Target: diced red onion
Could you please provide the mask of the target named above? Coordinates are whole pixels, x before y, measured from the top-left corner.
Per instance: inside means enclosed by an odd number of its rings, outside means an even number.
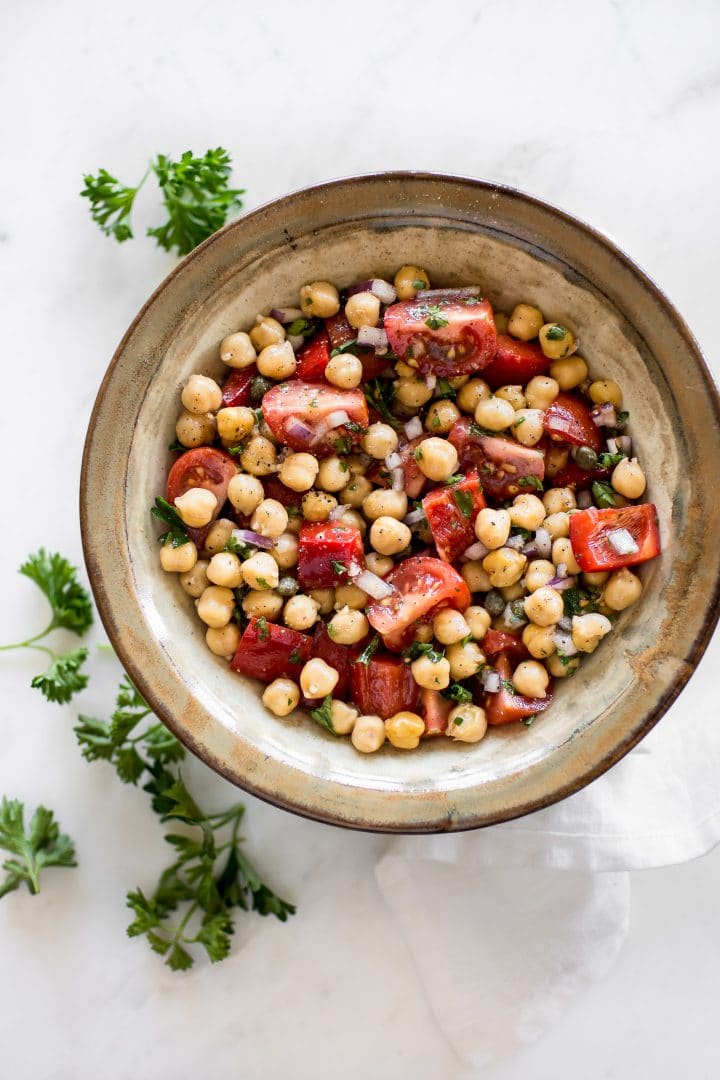
[[[374,348],[376,355],[383,356],[388,350],[388,338],[384,329],[380,327],[372,327],[368,326],[359,328],[357,335],[357,342],[358,346],[370,347]]]
[[[328,516],[328,520],[334,521],[342,517],[345,512],[351,508],[351,504],[340,504],[331,510]]]
[[[421,290],[422,299],[457,298],[466,298],[479,297],[480,293],[479,286],[466,286],[468,287],[447,288],[428,290]]]
[[[429,374],[425,376],[425,384],[428,389],[434,391],[437,384],[437,376],[433,374]]]
[[[556,567],[556,577],[564,579],[568,576],[567,567],[566,563],[559,563]]]
[[[576,580],[574,577],[554,577],[548,584],[549,587],[561,592],[575,586]]]
[[[565,656],[573,656],[577,654],[579,650],[573,641],[572,636],[568,633],[561,633],[555,632],[554,639],[557,650]]]
[[[404,491],[405,483],[404,468],[400,467],[391,470],[391,486],[393,491]]]
[[[558,622],[560,629],[566,632],[570,631],[572,627],[572,621],[571,617],[567,616],[562,616]]]
[[[616,438],[618,449],[620,451],[629,457],[632,455],[632,437],[624,435]]]
[[[505,544],[506,547],[516,550],[520,550],[524,547],[525,543],[524,537],[521,534],[509,537]]]
[[[586,509],[592,506],[592,496],[590,492],[586,490],[578,492],[576,496],[577,507],[580,509]]]
[[[329,432],[350,422],[349,414],[343,410],[336,410],[331,413],[322,421],[316,425],[313,433],[312,444],[316,443],[325,435]]]
[[[476,560],[484,558],[488,554],[489,550],[484,543],[478,540],[467,548],[464,552],[465,557],[470,560]]]
[[[300,309],[289,307],[273,308],[270,312],[270,317],[285,325],[289,324],[299,318],[303,318],[304,314]]]
[[[301,419],[295,416],[291,416],[288,420],[286,429],[286,433],[290,438],[310,442],[314,440],[316,434],[315,430],[308,425]]]
[[[389,584],[373,572],[366,569],[360,572],[354,579],[355,584],[374,599],[379,600],[383,599],[393,594],[395,590],[393,586]]]
[[[345,291],[348,297],[359,293],[372,291],[373,279],[366,279],[364,280],[353,284],[347,287]]]
[[[559,416],[553,416],[552,426],[553,434],[573,434],[576,429],[576,422],[570,418],[566,418],[558,415]]]
[[[388,305],[393,303],[397,298],[397,294],[395,288],[387,281],[383,279],[373,279],[370,291],[384,304]]]
[[[290,335],[286,338],[295,352],[296,352],[304,345],[305,339],[301,333],[297,335]]]
[[[592,419],[595,425],[599,427],[615,427],[617,424],[617,418],[615,409],[613,405],[609,403],[605,403],[595,407],[591,412]]]
[[[617,554],[622,555],[634,554],[638,552],[639,548],[635,540],[631,534],[627,529],[621,528],[617,529],[609,530],[606,535],[609,543],[613,548]]]
[[[273,538],[265,537],[256,532],[251,530],[238,528],[233,530],[231,535],[239,542],[267,550],[273,547],[275,542]]]
[[[617,440],[614,438],[609,438],[606,442],[607,450],[610,454],[614,454],[618,453],[618,449]]]
[[[421,523],[425,520],[425,511],[421,508],[416,508],[408,513],[403,520],[408,527]]]
[[[393,452],[386,457],[384,463],[387,469],[391,470],[400,467],[403,462],[401,455],[396,452]]]
[[[548,530],[541,527],[536,530],[534,542],[538,554],[541,558],[546,559],[550,556],[552,548],[552,538]]]
[[[411,440],[422,435],[423,431],[422,421],[416,416],[403,425],[407,438]]]
[[[500,691],[501,687],[501,679],[499,673],[492,670],[488,670],[483,675],[482,680],[482,684],[485,691],[491,693],[496,693]]]
[[[533,560],[539,557],[539,553],[536,545],[534,541],[530,541],[523,546],[521,550],[528,560]]]

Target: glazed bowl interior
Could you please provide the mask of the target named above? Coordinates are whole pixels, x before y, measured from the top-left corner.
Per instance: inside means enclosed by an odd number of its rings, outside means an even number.
[[[279,805],[325,821],[374,830],[428,831],[475,827],[511,818],[564,797],[609,767],[650,729],[682,688],[708,641],[716,616],[720,552],[715,477],[720,458],[717,394],[690,333],[659,291],[607,240],[562,213],[519,193],[464,179],[416,174],[387,174],[335,182],[288,196],[225,228],[189,256],[159,288],[126,334],[100,391],[87,440],[82,486],[83,535],[89,571],[103,619],[124,666],[156,711],[191,749],[232,781]],[[559,681],[553,707],[529,728],[517,724],[494,730],[474,747],[435,739],[411,753],[386,748],[372,756],[359,755],[347,739],[335,739],[302,713],[277,720],[260,703],[261,684],[235,674],[205,647],[203,627],[174,576],[161,573],[150,506],[164,487],[181,386],[192,371],[223,377],[217,345],[228,332],[251,325],[257,312],[296,302],[300,284],[326,278],[342,286],[370,276],[391,277],[403,262],[425,266],[433,285],[478,284],[496,309],[508,311],[521,299],[539,305],[547,318],[572,325],[593,374],[620,382],[631,428],[659,517],[664,555],[642,568],[644,592],[639,604],[622,614],[613,633],[571,679]]]

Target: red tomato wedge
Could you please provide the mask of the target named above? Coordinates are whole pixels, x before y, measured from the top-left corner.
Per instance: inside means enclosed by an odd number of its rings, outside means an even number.
[[[213,517],[217,517],[226,501],[229,481],[237,472],[237,468],[231,456],[222,450],[208,447],[199,447],[187,451],[175,461],[168,475],[166,489],[166,499],[171,505],[179,497],[192,488],[201,487],[212,492],[216,496],[217,504]]]
[[[330,636],[327,629],[327,625],[321,618],[316,625],[313,642],[313,650],[312,655],[324,660],[338,672],[339,678],[332,695],[337,699],[346,700],[349,693],[352,667],[363,648],[367,639],[355,645],[350,646],[337,643]]]
[[[447,730],[449,714],[456,703],[444,697],[439,691],[426,688],[422,690],[420,711],[425,723],[424,737],[428,737],[442,734]]]
[[[336,349],[356,340],[358,331],[350,325],[342,310],[335,315],[325,320],[326,329],[329,339],[330,349]],[[347,350],[357,356],[361,361],[363,369],[363,382],[376,378],[388,368],[389,362],[386,357],[376,355],[374,349],[363,347],[354,347]]]
[[[661,550],[656,509],[655,504],[641,504],[618,508],[599,509],[593,508],[571,513],[570,518],[570,540],[576,560],[581,569],[587,572],[610,571],[643,563],[659,555]],[[613,547],[612,538],[619,529],[630,534],[638,549],[635,553],[621,554]],[[617,537],[617,542],[621,544],[627,537]]]
[[[417,499],[428,481],[420,469],[415,456],[415,448],[428,437],[424,434],[409,441],[401,441],[396,452],[399,454],[404,475],[404,490],[409,499]],[[382,463],[371,469],[368,474],[368,478],[379,486],[390,487],[390,472]]]
[[[589,470],[584,470],[573,461],[569,461],[567,465],[559,470],[550,481],[552,487],[570,487],[576,489],[589,488],[595,480],[607,480],[611,474],[612,469],[599,466]]]
[[[421,372],[434,374],[440,377],[450,377],[480,371],[492,361],[496,352],[497,336],[492,309],[488,301],[470,297],[456,290],[448,289],[419,293],[412,299],[396,303],[387,309],[384,316],[384,325],[391,346],[399,358],[414,359]]]
[[[297,682],[303,665],[312,655],[313,640],[308,636],[283,626],[268,622],[262,618],[252,618],[244,632],[230,666],[234,670],[267,683],[281,677],[290,678]]]
[[[478,479],[477,473],[471,473],[460,482],[451,486],[436,488],[424,497],[422,504],[440,558],[450,563],[454,562],[476,540],[474,526],[479,511],[486,506],[485,500]]]
[[[252,381],[258,374],[255,364],[250,367],[231,371],[223,386],[222,393],[222,407],[248,406],[251,402],[250,391]]]
[[[482,371],[482,378],[494,389],[507,385],[525,384],[533,377],[546,374],[550,368],[552,361],[544,355],[539,345],[528,342],[519,341],[501,333],[497,338],[497,348],[495,359]]]
[[[544,454],[540,451],[523,446],[510,439],[486,435],[467,417],[462,417],[455,422],[448,436],[449,441],[457,448],[462,468],[476,468],[483,492],[488,496],[501,501],[521,493],[533,492],[541,488],[545,470]]]
[[[543,423],[544,429],[552,439],[577,445],[587,445],[597,452],[602,450],[603,438],[599,428],[593,422],[589,405],[578,395],[561,392],[545,411]]]
[[[552,703],[553,697],[552,680],[547,689],[545,698],[529,698],[508,689],[503,685],[498,693],[486,693],[484,707],[488,725],[497,726],[521,720],[545,710]],[[504,682],[510,684],[512,673],[511,663],[506,653],[500,653],[495,663],[495,670]]]
[[[327,331],[322,329],[298,351],[296,358],[297,362],[296,377],[301,380],[312,381],[322,379],[327,365],[330,359],[330,346]]]
[[[439,559],[425,556],[416,556],[405,560],[394,568],[384,580],[395,588],[394,594],[381,601],[373,601],[366,610],[368,620],[375,630],[381,634],[387,647],[393,649],[401,649],[412,636],[416,625],[426,619],[440,607],[452,607],[462,612],[470,605],[470,594],[464,579],[447,563]]]
[[[480,648],[486,657],[490,658],[504,652],[516,663],[529,658],[530,654],[519,636],[490,628],[486,632],[480,643]]]
[[[351,579],[348,572],[355,569],[360,570],[365,566],[363,543],[361,533],[356,527],[333,522],[325,522],[317,524],[307,524],[302,527],[299,536],[298,568],[298,580],[303,589],[329,588],[348,583]]]
[[[275,386],[264,395],[262,405],[264,417],[274,436],[281,442],[297,451],[310,451],[317,456],[334,452],[336,439],[347,436],[354,442],[359,438],[368,425],[368,409],[362,390],[341,390],[324,383],[291,380]],[[353,429],[346,427],[348,421],[353,425]],[[342,420],[341,414],[347,415],[347,421]]]
[[[377,715],[386,720],[400,711],[415,711],[419,702],[421,689],[415,681],[409,666],[399,658],[388,654],[378,653],[372,657],[367,665],[356,662],[352,665],[351,682],[353,699],[362,715]]]

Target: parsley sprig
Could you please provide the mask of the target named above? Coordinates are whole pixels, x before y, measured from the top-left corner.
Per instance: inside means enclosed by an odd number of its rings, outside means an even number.
[[[164,544],[171,543],[173,547],[178,547],[188,542],[188,536],[187,529],[178,512],[164,497],[158,496],[155,500],[155,504],[151,509],[151,514],[170,528],[158,537],[158,542]]]
[[[24,805],[20,801],[3,797],[0,807],[0,847],[11,854],[1,865],[7,876],[0,886],[0,898],[17,889],[24,883],[33,896],[40,892],[40,873],[48,867],[76,867],[74,844],[70,837],[62,833],[52,811],[42,806],[37,807],[26,828]]]

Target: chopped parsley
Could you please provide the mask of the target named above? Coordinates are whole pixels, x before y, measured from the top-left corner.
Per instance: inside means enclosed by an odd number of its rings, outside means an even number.
[[[357,662],[366,666],[367,666],[380,645],[380,637],[376,634],[366,646],[358,657]]]
[[[407,649],[403,650],[403,656],[406,661],[413,661],[422,656],[427,657],[432,663],[436,663],[440,661],[444,658],[444,651],[436,651],[431,643],[414,641]]]
[[[394,428],[399,429],[401,425],[399,420],[390,412],[390,406],[395,396],[395,389],[393,383],[389,380],[377,378],[368,382],[364,386],[364,393],[368,404],[378,411],[384,420]]]
[[[482,427],[472,420],[469,429],[469,433],[474,437],[483,437],[487,436],[492,437],[497,437],[498,433]]]
[[[346,435],[335,440],[334,445],[337,454],[349,454],[351,451],[351,441]],[[347,469],[347,464],[341,461],[341,469],[344,466],[343,472]]]
[[[457,391],[451,386],[447,378],[440,377],[437,382],[435,394],[435,397],[439,399],[455,399],[457,395]]]
[[[513,685],[510,681],[502,679],[501,682],[502,687],[509,693],[515,695],[515,689]]]
[[[563,340],[567,334],[567,330],[559,324],[553,324],[548,329],[546,333],[546,338],[555,341]]]
[[[453,490],[453,497],[455,502],[463,516],[469,519],[472,515],[474,507],[472,496],[469,492],[456,489]]]
[[[595,481],[592,485],[592,494],[598,508],[614,508],[617,506],[614,489],[608,484],[601,481]]]
[[[622,410],[616,414],[617,423],[617,427],[622,427],[628,422],[630,414],[628,410]]]
[[[181,451],[185,451],[187,448],[180,443],[180,442],[176,440],[168,445],[168,451],[172,452]]]
[[[538,714],[531,714],[531,715],[521,720],[522,724],[527,727],[531,726],[533,722]]]
[[[158,496],[155,500],[155,504],[151,509],[151,514],[169,527],[167,531],[157,538],[161,544],[171,543],[173,547],[178,547],[187,543],[188,539],[187,529],[178,512],[164,497]]]
[[[531,475],[518,478],[517,485],[520,487],[530,487],[543,492],[543,484],[539,477]]]
[[[332,349],[329,356],[332,358],[356,347],[357,343],[357,338],[348,341],[339,346]]]
[[[321,706],[311,711],[310,715],[315,721],[336,737],[338,733],[335,730],[333,725],[331,712],[333,699],[330,693],[324,700]]]
[[[299,649],[295,648],[291,653],[289,657],[289,663],[294,665],[302,663],[302,657]]]
[[[451,699],[461,704],[472,703],[473,699],[472,693],[466,688],[456,682],[452,682],[443,692],[443,696]]]
[[[257,619],[258,640],[262,642],[269,640],[270,634],[266,617],[262,616]]]
[[[620,452],[613,454],[605,452],[599,455],[598,459],[598,463],[601,467],[606,468],[613,467],[618,464],[626,457],[622,452]]]
[[[428,287],[427,283],[421,279],[417,279],[412,281],[412,286],[415,290],[420,291],[425,291]]]
[[[526,421],[526,417],[518,417],[514,422],[512,426],[516,429],[517,428]]]
[[[458,717],[454,718],[453,723],[456,726],[461,726],[463,723],[465,719],[464,717]]]
[[[243,560],[247,559],[254,553],[254,549],[246,545],[237,539],[235,536],[231,535],[227,541],[224,550],[237,555]]]
[[[453,474],[444,481],[446,486],[453,486],[465,480],[465,474]]]
[[[342,562],[338,560],[331,560],[331,566],[334,573],[339,575],[343,574],[347,574],[348,571],[346,565]]]
[[[427,312],[427,318],[424,320],[426,325],[433,330],[437,330],[449,325],[449,320],[443,316],[441,307],[436,304],[428,307]]]
[[[564,615],[570,617],[597,612],[596,596],[584,590],[577,588],[571,588],[563,591],[563,601]]]
[[[241,444],[233,446],[227,447],[227,452],[233,456],[238,456],[243,453],[245,448],[244,444]]]
[[[285,328],[287,336],[295,336],[302,335],[307,338],[311,336],[315,331],[315,325],[313,321],[302,317],[298,317]]]

